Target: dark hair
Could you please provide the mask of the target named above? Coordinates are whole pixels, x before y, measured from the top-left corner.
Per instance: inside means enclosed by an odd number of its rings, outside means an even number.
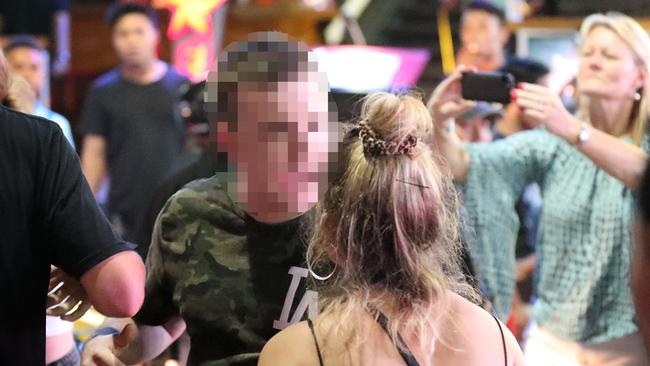
[[[118,4],[110,7],[107,12],[106,19],[110,26],[114,27],[119,20],[123,17],[129,14],[141,14],[147,17],[151,22],[155,28],[159,28],[159,18],[157,13],[154,9],[150,7],[137,4]]]
[[[277,32],[259,32],[249,34],[247,40],[233,43],[224,49],[218,58],[217,71],[209,73],[208,80],[208,89],[216,88],[216,93],[207,93],[206,106],[209,116],[216,112],[216,116],[208,118],[212,120],[230,122],[231,126],[236,127],[236,119],[237,104],[236,93],[239,82],[256,82],[272,84],[272,83],[297,81],[309,72],[318,72],[317,65],[311,54],[308,46],[302,42],[292,41],[284,34]]]
[[[19,36],[15,36],[10,38],[8,45],[4,49],[4,53],[7,54],[15,49],[20,48],[28,48],[40,51],[42,51],[45,49],[39,45],[34,37],[26,35],[21,35]]]
[[[466,5],[463,9],[463,14],[469,11],[482,11],[497,17],[501,24],[505,24],[506,20],[505,13],[501,9],[490,3],[486,1],[482,0],[473,1]]]
[[[641,218],[646,221],[650,221],[650,164],[648,164],[639,187],[638,196],[638,213]]]
[[[536,61],[528,59],[512,59],[507,62],[508,63],[499,70],[505,72],[512,74],[516,83],[524,82],[527,83],[538,83],[540,79],[549,73],[549,68],[545,65]]]

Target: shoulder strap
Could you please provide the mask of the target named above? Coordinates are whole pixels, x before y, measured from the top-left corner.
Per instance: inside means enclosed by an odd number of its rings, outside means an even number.
[[[507,351],[505,342],[505,338],[503,330],[501,324],[498,320],[494,315],[492,315],[496,322],[498,326],[501,336],[502,343],[503,347],[503,351],[505,360],[504,366],[508,366],[508,362]]]
[[[324,366],[324,365],[320,349],[315,332],[312,320],[308,319],[307,321],[315,344],[319,361],[320,366]]]
[[[397,337],[399,343],[403,344],[406,348],[406,350],[398,349],[398,351],[403,360],[405,361],[407,366],[419,366],[418,362],[408,348],[406,344],[400,334],[398,332]],[[388,320],[384,314],[377,310],[374,310],[375,315],[376,319],[379,324],[390,337],[390,334],[388,330]]]

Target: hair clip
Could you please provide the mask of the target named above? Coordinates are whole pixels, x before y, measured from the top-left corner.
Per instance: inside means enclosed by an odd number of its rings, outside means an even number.
[[[398,179],[394,179],[398,182],[404,183],[407,184],[421,188],[429,189],[431,187],[423,185],[417,183],[409,182],[404,180]]]

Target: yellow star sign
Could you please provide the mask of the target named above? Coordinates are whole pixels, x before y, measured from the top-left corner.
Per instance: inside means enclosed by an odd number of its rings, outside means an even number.
[[[212,26],[212,15],[215,10],[223,5],[228,0],[154,0],[153,5],[157,8],[167,8],[172,14],[168,30],[168,37],[171,39],[177,39],[186,31],[190,30],[200,34],[205,34],[211,30]]]

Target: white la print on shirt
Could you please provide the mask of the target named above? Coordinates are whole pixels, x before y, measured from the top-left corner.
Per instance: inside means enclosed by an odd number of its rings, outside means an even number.
[[[273,325],[274,329],[281,330],[294,323],[301,321],[306,311],[308,310],[308,318],[313,319],[318,315],[318,293],[312,290],[306,290],[292,316],[289,322],[289,317],[299,284],[302,278],[307,278],[309,274],[308,270],[304,268],[292,266],[288,272],[292,277],[292,279],[286,296],[281,314],[279,319],[274,321]]]

